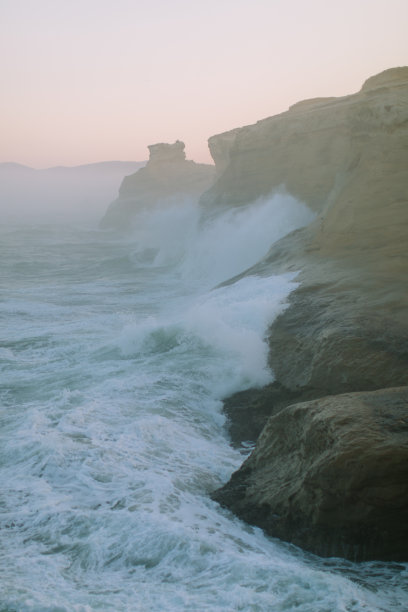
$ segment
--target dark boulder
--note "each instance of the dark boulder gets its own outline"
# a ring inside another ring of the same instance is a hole
[[[248,522],[261,527],[269,534],[283,539],[322,556],[341,556],[355,561],[372,559],[402,561],[408,561],[408,386],[369,392],[349,393],[288,406],[270,418],[257,443],[255,450],[225,486],[213,493],[214,499]]]

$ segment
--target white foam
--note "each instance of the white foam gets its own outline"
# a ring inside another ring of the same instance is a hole
[[[200,294],[192,300],[178,301],[167,314],[163,313],[160,317],[149,317],[126,324],[114,341],[124,357],[141,357],[153,359],[156,354],[159,361],[163,359],[193,360],[196,352],[200,362],[198,367],[214,397],[218,398],[250,386],[260,386],[272,381],[272,373],[267,366],[268,348],[265,337],[268,326],[284,308],[287,295],[294,289],[293,273],[279,276],[263,278],[255,276],[244,278],[233,284],[215,289],[205,294]]]
[[[314,217],[308,208],[287,194],[279,193],[242,207],[223,211],[206,223],[200,223],[200,211],[195,201],[185,200],[177,204],[168,202],[153,209],[139,211],[134,235],[133,256],[137,262],[155,266],[176,265],[174,282],[180,286],[185,285],[185,293],[197,294],[192,298],[179,300],[172,308],[162,311],[159,318],[149,317],[126,324],[116,340],[122,355],[126,356],[155,351],[181,350],[189,351],[189,343],[199,343],[218,352],[218,360],[212,355],[208,362],[205,375],[210,388],[217,391],[218,396],[253,385],[259,386],[272,381],[272,374],[267,367],[267,347],[265,336],[267,327],[284,307],[285,298],[295,286],[292,282],[293,275],[264,278],[254,276],[242,279],[234,284],[207,293],[202,291],[247,269],[266,254],[272,243],[290,231],[310,221]],[[154,255],[142,258],[147,252]]]
[[[305,205],[286,193],[277,193],[268,197],[262,198],[248,205],[224,210],[201,226],[194,241],[190,245],[188,256],[184,259],[183,272],[189,278],[194,277],[207,278],[215,284],[223,281],[236,275],[257,263],[268,251],[272,244],[288,233],[312,221],[314,214]]]
[[[150,209],[141,209],[136,216],[132,232],[132,239],[133,243],[132,258],[139,263],[144,262],[159,266],[169,266],[179,262],[188,252],[192,243],[196,238],[200,215],[200,210],[196,200],[187,198],[180,201],[165,201]]]
[[[171,226],[171,214],[159,232],[156,215],[141,247],[159,249],[150,261],[139,261],[136,242],[103,244],[101,239],[66,235],[67,243],[52,244],[43,233],[44,248],[26,233],[9,238],[22,261],[31,262],[44,250],[52,263],[33,284],[32,268],[23,266],[21,276],[14,274],[12,265],[3,265],[10,273],[2,295],[4,306],[0,316],[10,313],[2,356],[0,455],[1,498],[0,503],[0,609],[28,612],[89,612],[96,610],[170,612],[187,611],[270,610],[313,612],[317,610],[395,611],[404,609],[404,574],[394,567],[369,570],[353,564],[342,564],[334,571],[296,549],[265,537],[262,532],[242,523],[209,499],[209,493],[227,480],[242,461],[242,455],[228,445],[219,398],[228,392],[270,380],[271,374],[266,367],[265,335],[268,325],[282,308],[294,283],[290,276],[263,278],[247,276],[234,284],[207,291],[213,281],[231,273],[230,264],[213,274],[210,247],[208,258],[196,256],[199,243],[217,246],[211,229],[201,229],[197,219],[183,226],[182,217],[191,214],[181,206],[176,242],[167,231],[167,247],[158,240]],[[232,225],[222,214],[216,221],[231,232],[225,244],[225,258],[234,246]],[[348,571],[369,586],[358,585],[341,573]],[[54,263],[53,253],[64,261],[64,275]],[[253,254],[250,245],[240,265],[247,266]],[[194,269],[202,271],[201,279],[194,276]],[[242,236],[240,220],[236,237]]]
[[[191,282],[200,281],[215,284],[227,280],[252,266],[267,253],[272,244],[286,234],[310,222],[315,216],[304,204],[287,194],[280,192],[258,200],[247,205],[223,210],[205,223],[201,221],[201,210],[196,201],[186,199],[180,202],[166,202],[151,209],[143,209],[137,214],[133,237],[133,257],[136,262],[160,266],[174,265],[179,262],[181,274]]]

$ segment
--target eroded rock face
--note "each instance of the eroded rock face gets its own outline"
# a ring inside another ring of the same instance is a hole
[[[209,145],[218,169],[218,179],[214,185],[202,198],[202,205],[208,209],[246,204],[283,187],[291,194],[307,204],[318,216],[309,231],[310,248],[323,250],[329,255],[341,254],[346,250],[378,247],[406,241],[406,225],[408,221],[408,66],[388,70],[367,80],[360,92],[345,97],[308,100],[294,105],[286,112],[260,121],[255,124],[209,138]]]
[[[406,433],[406,421],[391,395],[406,398],[406,391],[391,392],[388,388],[408,385],[408,256],[407,245],[408,209],[408,69],[394,68],[369,79],[358,94],[341,98],[320,99],[297,103],[286,113],[216,137],[210,143],[222,170],[216,183],[200,200],[207,207],[244,204],[283,186],[306,203],[318,214],[309,226],[296,231],[274,244],[265,258],[245,274],[267,275],[297,270],[300,287],[289,296],[289,305],[269,329],[269,360],[276,382],[260,390],[250,390],[227,399],[226,406],[233,443],[255,439],[264,422],[272,415],[253,455],[215,496],[240,516],[275,535],[323,555],[338,555],[356,559],[402,559],[408,556],[398,545],[399,533],[407,551],[404,513],[397,511],[400,497],[398,486],[388,489],[388,503],[371,505],[365,492],[361,497],[355,491],[365,483],[349,480],[349,462],[335,458],[349,452],[361,453],[360,472],[369,480],[371,489],[381,490],[392,470],[385,477],[380,465],[387,446],[391,451],[385,463],[407,461],[390,432],[380,444],[369,438],[365,449],[363,437],[366,419],[374,423],[380,407],[367,412],[368,399],[361,403],[362,392],[381,390],[371,396],[389,414],[385,421],[394,423],[396,436]],[[287,483],[295,483],[292,492],[284,499],[288,485],[282,488],[282,499],[272,473],[284,470]],[[272,436],[271,423],[290,447],[290,452]],[[337,479],[344,486],[346,502],[340,501],[340,493],[332,483]],[[344,430],[341,415],[347,407],[350,425]],[[310,400],[310,413],[293,405]],[[313,443],[315,454],[308,450],[301,462],[299,452]],[[343,450],[338,444],[344,439],[347,443]],[[347,523],[346,515],[356,518]]]
[[[317,263],[310,273],[306,267],[301,277],[305,281],[289,298],[289,306],[274,322],[269,330],[270,364],[277,379],[288,390],[301,393],[308,391],[316,397],[350,391],[361,391],[408,384],[408,293],[403,269],[394,270],[391,258],[388,273],[383,275],[366,265],[321,265]]]
[[[339,556],[355,560],[408,560],[408,415],[408,387],[368,392],[345,394],[289,406],[270,418],[260,437],[253,453],[225,486],[213,494],[214,499],[250,523],[260,526],[269,534],[293,543],[322,556]]]
[[[150,157],[148,163],[136,173],[124,178],[119,191],[119,196],[109,207],[100,224],[102,228],[129,229],[137,222],[136,216],[140,210],[168,203],[176,203],[184,198],[197,199],[212,184],[215,174],[214,166],[207,164],[198,164],[193,161],[185,159],[184,143],[177,140],[174,144],[160,143],[149,146]]]
[[[274,244],[266,258],[252,268],[248,273],[266,275],[283,271],[297,271],[301,286],[289,296],[289,306],[272,325],[269,335],[270,364],[276,378],[275,385],[255,393],[257,399],[250,402],[251,421],[257,420],[257,425],[288,403],[351,391],[361,391],[408,384],[408,254],[407,249],[408,201],[408,68],[397,68],[368,79],[358,94],[338,99],[305,101],[293,106],[288,112],[246,128],[215,137],[211,146],[223,148],[224,159],[230,159],[229,168],[206,196],[236,204],[234,194],[239,188],[242,177],[256,169],[252,184],[259,178],[259,189],[268,189],[284,182],[286,187],[297,184],[295,191],[319,213],[315,221]],[[231,430],[234,441],[247,439],[254,435],[245,437],[245,414],[241,396],[228,401],[228,412],[236,421]],[[308,152],[303,148],[305,138],[311,146]],[[265,172],[265,163],[271,166],[271,172]]]

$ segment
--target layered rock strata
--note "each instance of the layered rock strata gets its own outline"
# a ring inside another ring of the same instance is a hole
[[[234,443],[255,438],[269,416],[268,431],[276,425],[289,437],[298,417],[300,424],[291,443],[294,450],[307,420],[295,404],[332,395],[376,390],[408,384],[408,68],[395,68],[369,79],[359,93],[338,99],[314,100],[297,104],[285,113],[209,140],[218,168],[218,180],[200,201],[210,210],[220,206],[237,206],[282,188],[304,201],[317,213],[316,219],[307,227],[292,233],[275,244],[265,259],[246,273],[267,275],[283,271],[298,271],[299,288],[290,295],[288,307],[271,326],[269,334],[270,362],[276,381],[264,389],[237,394],[225,403]],[[254,457],[236,475],[217,498],[246,519],[265,528],[270,534],[287,539],[319,554],[332,554],[361,559],[370,558],[390,559],[394,553],[386,544],[385,537],[376,535],[376,546],[370,545],[376,522],[379,532],[388,521],[386,509],[381,519],[381,505],[370,515],[373,521],[367,530],[360,519],[343,530],[341,513],[354,517],[352,503],[360,504],[349,487],[354,487],[343,474],[345,505],[341,503],[335,520],[306,529],[313,509],[294,509],[300,499],[306,505],[311,503],[305,492],[294,497],[290,517],[303,515],[294,537],[290,537],[289,518],[284,524],[262,518],[265,510],[262,494],[266,496],[273,515],[277,490],[259,477],[265,490],[256,494],[253,484],[258,467],[271,456],[275,467],[288,462],[286,456],[267,450],[269,441],[261,434],[262,453],[256,448]],[[350,437],[364,435],[366,411],[359,417],[356,411],[356,424],[351,426]],[[324,463],[327,449],[326,428],[320,428],[318,437]],[[408,410],[405,399],[394,425],[403,427]],[[341,462],[339,472],[326,472],[327,483],[340,477],[347,464]],[[407,460],[397,446],[389,449],[397,463]],[[236,503],[236,483],[247,507],[241,512]],[[286,478],[297,480],[295,463],[290,463]],[[312,410],[326,410],[328,400],[321,399]],[[395,512],[394,518],[400,525],[407,519]],[[333,414],[341,405],[333,396]],[[396,557],[408,559],[408,547]],[[334,481],[328,488],[327,505],[333,491]],[[326,548],[321,544],[325,538],[331,543]],[[251,468],[251,479],[247,479],[248,464]],[[298,487],[307,487],[307,477]],[[392,415],[393,404],[387,403]],[[364,465],[367,455],[361,454]]]
[[[109,207],[100,224],[102,228],[129,229],[137,222],[137,215],[139,211],[160,205],[177,202],[185,198],[198,199],[201,194],[210,187],[214,179],[215,171],[214,166],[207,164],[198,164],[191,160],[186,160],[183,142],[177,140],[174,144],[160,143],[149,146],[149,160],[145,167],[133,174],[124,178],[119,191],[119,196]]]

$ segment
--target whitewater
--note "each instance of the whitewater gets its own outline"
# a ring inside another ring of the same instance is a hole
[[[125,236],[74,223],[4,223],[0,230],[1,269],[0,274],[0,612],[199,611],[401,612],[408,608],[407,565],[375,562],[356,564],[339,559],[320,559],[240,521],[210,499],[210,493],[229,479],[251,449],[247,443],[237,450],[230,446],[221,400],[236,391],[268,383],[274,378],[267,366],[266,332],[271,322],[285,308],[288,295],[296,287],[295,274],[264,277],[246,275],[229,282],[264,256],[273,241],[312,220],[310,211],[294,199],[282,194],[202,220],[198,206],[187,201],[140,213],[133,231]]]

